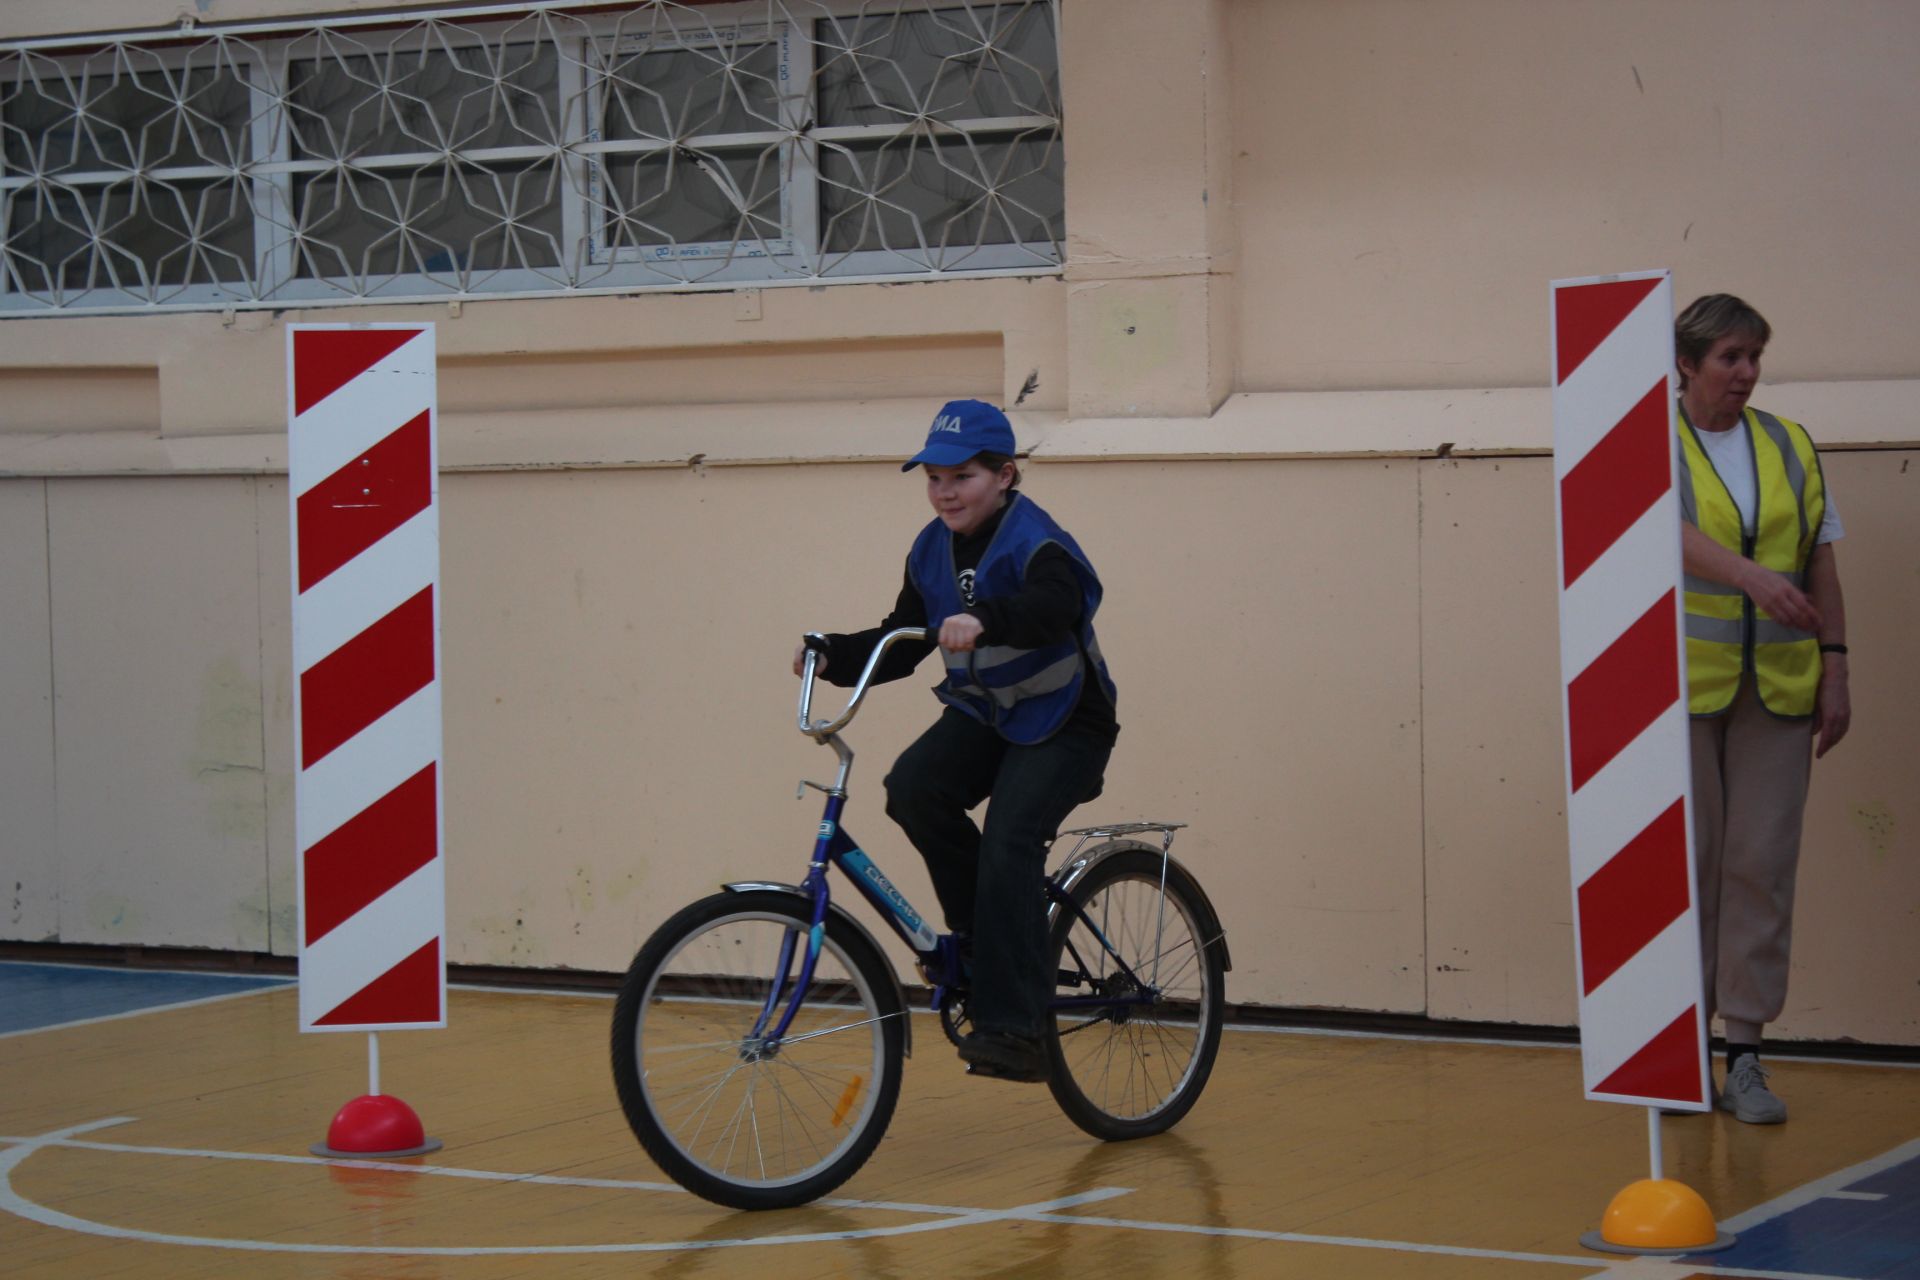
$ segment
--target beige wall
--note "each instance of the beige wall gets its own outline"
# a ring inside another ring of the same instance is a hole
[[[1915,377],[1920,305],[1911,267],[1920,255],[1914,66],[1920,65],[1920,14],[1907,0],[1267,0],[1234,4],[1236,186],[1241,208],[1238,359],[1241,389],[1516,386],[1543,380],[1546,280],[1670,266],[1679,300],[1724,289],[1750,298],[1776,325],[1769,371],[1783,381]]]
[[[440,341],[449,958],[465,963],[618,969],[654,922],[725,877],[795,877],[816,815],[790,788],[831,761],[794,731],[788,653],[799,630],[877,622],[924,511],[917,482],[895,468],[940,399],[970,393],[1010,403],[1031,375],[1040,385],[1016,414],[1034,495],[1076,531],[1109,583],[1100,629],[1121,683],[1123,735],[1104,796],[1082,817],[1187,819],[1178,847],[1213,891],[1234,943],[1233,1000],[1564,1025],[1574,1011],[1561,771],[1545,290],[1552,277],[1672,265],[1680,294],[1732,287],[1767,309],[1778,331],[1761,402],[1810,423],[1843,511],[1857,718],[1854,737],[1815,770],[1786,1036],[1920,1044],[1919,693],[1907,670],[1920,613],[1914,186],[1920,174],[1920,10],[1903,4],[1779,5],[1352,0],[1067,0],[1063,19],[1071,260],[1061,277],[319,311],[0,320],[0,849],[6,938],[293,951],[289,597],[282,364],[287,320],[431,319]],[[881,811],[879,778],[932,711],[923,678],[883,691],[850,734],[861,751],[849,824],[927,906],[926,878]],[[0,14],[0,38],[68,29],[68,6],[33,0]],[[316,10],[313,4],[212,4],[208,19]],[[157,7],[125,0],[99,22],[132,26]]]

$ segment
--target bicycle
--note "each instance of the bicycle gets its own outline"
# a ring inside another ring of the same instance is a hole
[[[850,1178],[874,1151],[892,1118],[911,1041],[906,989],[872,933],[831,897],[827,869],[838,867],[913,953],[946,1037],[957,1044],[968,1028],[965,961],[956,935],[937,933],[841,825],[854,753],[839,735],[855,714],[885,653],[901,639],[926,640],[925,629],[902,628],[882,637],[837,717],[810,719],[817,654],[805,655],[798,715],[800,732],[835,750],[840,770],[833,786],[803,781],[827,796],[807,874],[800,885],[766,881],[735,882],[675,913],[640,948],[621,985],[612,1025],[612,1063],[618,1097],[633,1133],[656,1164],[681,1187],[725,1207],[750,1210],[797,1206],[824,1195]],[[1204,1088],[1218,1051],[1230,958],[1217,914],[1197,880],[1169,852],[1180,823],[1137,822],[1067,831],[1077,842],[1045,883],[1055,987],[1045,1036],[1051,1092],[1069,1119],[1092,1136],[1112,1142],[1162,1133],[1186,1115]]]

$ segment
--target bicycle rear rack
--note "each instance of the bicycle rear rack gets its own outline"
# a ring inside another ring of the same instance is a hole
[[[1052,844],[1066,836],[1078,837],[1068,856],[1068,862],[1090,841],[1097,839],[1127,837],[1157,832],[1162,834],[1161,848],[1163,853],[1169,852],[1176,831],[1185,828],[1188,824],[1181,822],[1158,822],[1145,821],[1123,823],[1064,830],[1057,834]]]

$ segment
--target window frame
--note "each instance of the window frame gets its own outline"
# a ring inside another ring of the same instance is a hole
[[[223,304],[236,289],[254,287],[261,273],[259,179],[250,180],[244,167],[205,164],[116,169],[79,169],[51,175],[37,172],[18,177],[0,149],[0,244],[11,238],[12,193],[39,187],[69,195],[86,208],[85,192],[109,192],[115,187],[153,181],[230,181],[247,190],[253,229],[252,274],[244,281],[169,286],[156,280],[145,283],[149,306],[172,305],[202,309]],[[57,264],[43,264],[48,274],[49,294],[64,301],[38,306],[47,313],[72,310],[95,314],[100,308],[76,305],[77,301],[95,293],[131,294],[128,286],[89,284],[68,287],[61,280]],[[87,64],[104,53],[118,63],[126,44],[104,45],[81,57],[56,61],[56,69],[71,83],[76,71],[82,84],[93,72]],[[164,46],[148,50],[157,70],[171,72],[196,70],[193,58],[205,45],[190,50]],[[16,310],[34,313],[9,301],[24,295],[33,303],[39,299],[31,290],[15,289],[11,272],[0,261],[0,314]],[[243,128],[250,149],[260,144],[256,100],[250,105],[248,122]],[[113,255],[101,255],[111,276]],[[138,77],[144,70],[130,67],[129,74]],[[151,296],[165,292],[164,303]],[[25,57],[38,56],[35,51],[22,51]],[[91,233],[90,240],[100,242],[99,234]],[[129,256],[122,248],[117,256]]]
[[[1059,275],[1064,269],[1064,165],[1053,242],[980,243],[948,250],[871,248],[830,251],[825,247],[820,178],[823,149],[885,143],[921,127],[969,145],[1045,133],[1052,148],[1064,146],[1064,123],[1056,95],[1053,114],[899,123],[820,125],[820,87],[814,74],[818,27],[824,20],[993,9],[993,0],[933,0],[876,5],[869,0],[806,0],[804,6],[744,1],[698,7],[700,29],[622,32],[623,13],[571,13],[563,3],[537,3],[196,27],[112,37],[55,37],[0,45],[0,55],[50,60],[63,75],[106,56],[119,78],[130,48],[174,69],[210,68],[240,76],[251,105],[239,139],[249,149],[243,163],[61,173],[19,172],[0,151],[0,244],[8,237],[16,193],[30,187],[105,189],[126,181],[233,181],[249,206],[253,241],[246,281],[61,287],[51,263],[47,293],[17,287],[11,271],[0,268],[0,316],[224,309],[556,296],[1020,275]],[[608,139],[603,118],[605,68],[626,50],[732,47],[749,38],[776,46],[775,74],[805,91],[777,94],[780,128],[683,138],[688,150],[763,147],[777,159],[781,237],[767,244],[746,240],[608,246],[607,158],[661,152],[674,144],[657,139]],[[553,143],[410,152],[378,151],[331,158],[295,156],[291,80],[296,62],[328,55],[317,46],[369,36],[369,54],[422,53],[448,28],[492,49],[534,44],[553,47],[558,69],[549,106],[558,134]],[[304,212],[295,192],[302,175],[338,173],[342,180],[425,173],[434,165],[526,164],[534,168],[548,160],[560,216],[558,260],[552,267],[455,265],[448,273],[297,275]],[[1046,10],[1057,68],[1060,24],[1058,0],[1026,0]],[[91,244],[113,244],[94,232]]]

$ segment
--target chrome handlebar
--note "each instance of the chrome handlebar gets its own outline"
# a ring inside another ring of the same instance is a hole
[[[926,641],[930,638],[927,628],[899,628],[883,636],[868,659],[854,687],[848,703],[837,716],[812,723],[810,716],[816,668],[820,654],[811,648],[806,650],[801,677],[802,682],[798,708],[798,726],[801,732],[821,742],[825,742],[850,722],[866,693],[879,664],[892,646],[902,640]]]

